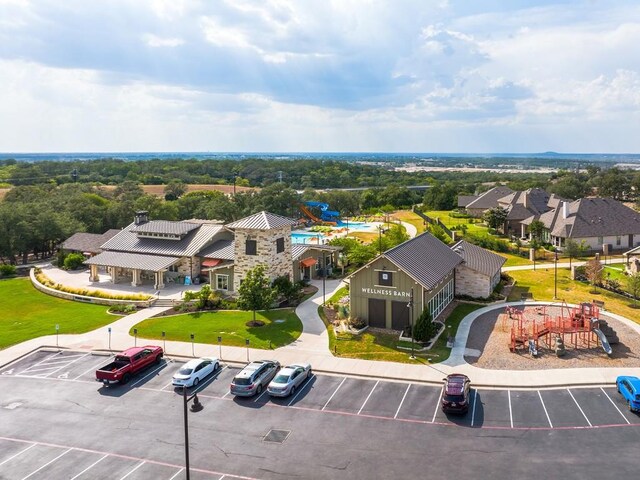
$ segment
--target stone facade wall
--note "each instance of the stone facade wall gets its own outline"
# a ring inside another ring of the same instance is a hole
[[[456,266],[455,283],[455,291],[456,295],[465,295],[477,298],[487,298],[491,293],[491,279],[485,275],[482,274],[463,265]]]
[[[246,272],[261,264],[267,267],[266,274],[271,280],[284,275],[288,275],[290,279],[294,280],[293,264],[291,252],[291,226],[285,226],[280,228],[268,230],[235,229],[235,252],[233,290],[237,292],[242,278],[246,277]],[[246,255],[246,243],[247,239],[256,240],[256,255]],[[276,243],[277,238],[284,238],[284,251],[277,254]]]

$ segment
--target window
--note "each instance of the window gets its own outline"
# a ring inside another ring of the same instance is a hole
[[[246,246],[246,254],[249,255],[257,255],[257,241],[255,240],[251,240],[247,239],[245,244]]]
[[[620,246],[621,244],[621,236],[617,236],[616,239],[616,245]]]
[[[393,285],[392,276],[392,272],[388,272],[382,271],[378,273],[378,284],[381,285],[387,286],[391,286]]]
[[[168,271],[171,272],[177,273],[178,271],[178,266],[174,264],[169,267]]]
[[[604,237],[600,236],[598,238],[598,245],[602,245],[603,243],[603,238]]]
[[[284,237],[283,237],[276,239],[276,253],[279,253],[284,252],[285,247],[284,244]]]
[[[216,274],[216,289],[219,290],[228,290],[229,286],[229,275],[220,274]]]

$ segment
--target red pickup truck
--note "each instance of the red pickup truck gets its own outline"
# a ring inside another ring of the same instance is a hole
[[[116,356],[114,361],[96,371],[96,380],[102,382],[105,386],[114,383],[126,384],[134,374],[153,364],[158,364],[163,356],[163,349],[158,346],[144,346],[130,348],[121,353]]]

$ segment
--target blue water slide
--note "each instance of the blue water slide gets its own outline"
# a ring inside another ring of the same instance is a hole
[[[304,203],[306,206],[319,208],[321,212],[320,218],[324,221],[331,222],[339,222],[338,217],[340,217],[340,212],[331,210],[329,210],[329,204],[324,202],[308,201]]]

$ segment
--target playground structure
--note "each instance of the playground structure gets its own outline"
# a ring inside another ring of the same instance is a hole
[[[502,329],[506,331],[507,322],[511,321],[510,338],[510,351],[515,352],[520,348],[527,349],[532,356],[537,357],[541,340],[547,348],[555,351],[558,356],[564,355],[566,337],[575,350],[581,347],[591,348],[592,342],[596,347],[599,342],[607,355],[613,354],[611,345],[619,342],[615,331],[603,320],[599,319],[599,307],[594,303],[583,303],[575,307],[570,307],[564,302],[560,307],[560,315],[553,316],[547,313],[547,304],[535,307],[538,318],[525,316],[525,310],[512,306],[507,306],[502,317]]]
[[[305,216],[315,222],[321,222],[335,226],[339,226],[343,224],[339,219],[340,215],[339,211],[329,210],[329,204],[322,202],[308,201],[301,205],[300,204],[300,209]],[[318,208],[320,211],[320,218],[312,212],[309,207],[314,208]]]

